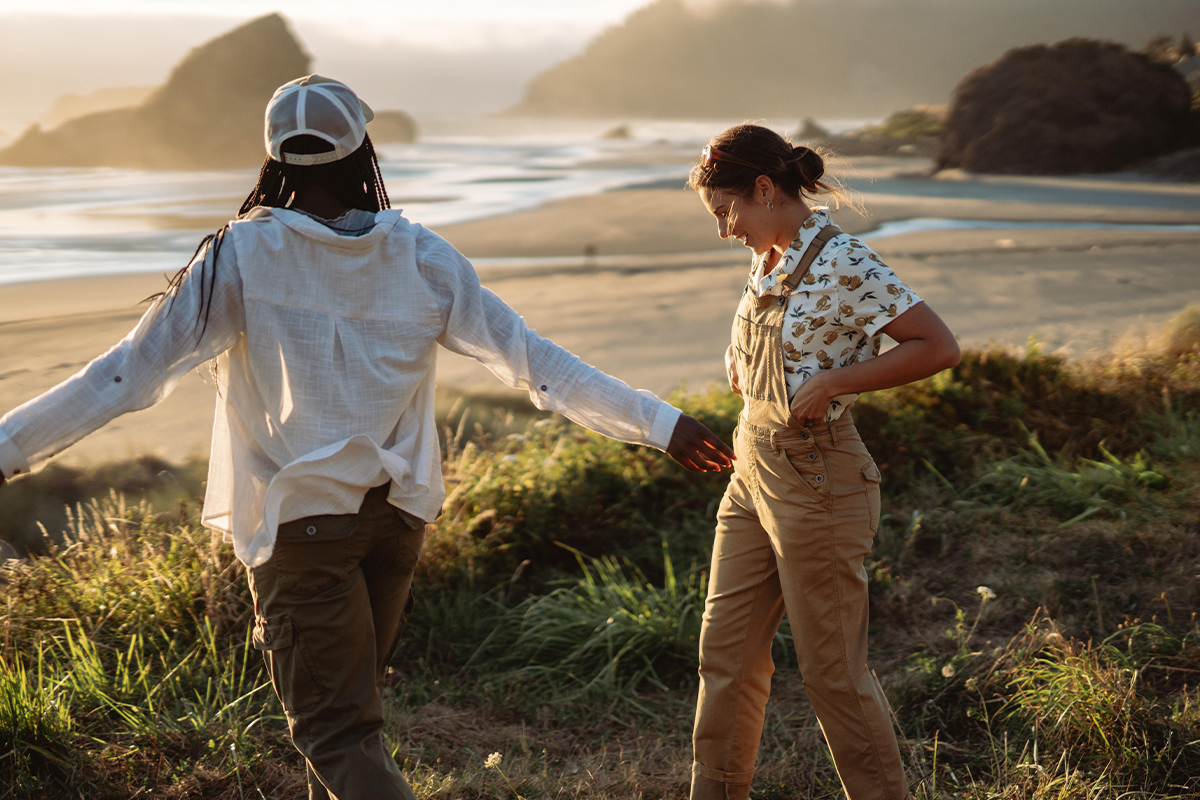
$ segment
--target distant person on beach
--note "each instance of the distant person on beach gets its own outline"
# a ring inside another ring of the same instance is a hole
[[[736,467],[719,508],[707,597],[700,639],[700,683],[693,742],[692,800],[744,800],[749,796],[773,669],[771,645],[784,613],[788,615],[803,682],[850,800],[905,800],[909,792],[887,700],[867,665],[868,583],[862,560],[870,551],[880,516],[879,470],[855,428],[850,409],[858,394],[918,380],[959,363],[959,348],[943,321],[865,245],[832,225],[827,208],[808,206],[811,196],[828,191],[822,156],[805,146],[793,146],[768,128],[744,123],[713,138],[688,180],[717,221],[720,238],[737,238],[756,255],[734,322],[726,360],[729,385],[745,402],[735,437]],[[899,344],[880,354],[883,333]]]
[[[445,495],[434,412],[435,345],[476,358],[508,385],[527,390],[534,403],[609,437],[662,449],[691,471],[728,468],[733,452],[701,424],[647,392],[635,391],[528,329],[519,315],[481,285],[471,264],[446,241],[391,210],[366,125],[373,113],[347,86],[315,75],[280,86],[267,106],[265,139],[268,156],[236,219],[199,245],[197,252],[126,338],[70,379],[0,418],[0,483],[24,473],[117,416],[161,401],[186,372],[213,358],[218,395],[203,524],[223,532],[247,567],[255,609],[253,643],[263,654],[296,746],[306,758],[310,797],[349,800],[414,798],[382,740],[383,710],[378,688],[412,608],[411,582],[427,524],[438,518]]]

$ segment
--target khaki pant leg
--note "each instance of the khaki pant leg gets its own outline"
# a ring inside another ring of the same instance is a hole
[[[748,796],[761,735],[774,667],[770,649],[784,611],[771,541],[758,520],[744,475],[735,471],[719,510],[707,596],[700,638],[700,683],[694,731],[693,800],[742,800]]]
[[[377,688],[378,660],[371,601],[361,562],[372,549],[376,532],[371,524],[361,525],[349,537],[328,541],[279,541],[271,560],[249,572],[256,612],[255,646],[263,650],[273,684],[285,711],[294,743],[307,760],[310,770],[310,796],[322,799],[322,786],[334,800],[413,800],[414,795],[382,741],[383,712]],[[312,785],[311,776],[319,777],[319,785]]]
[[[847,795],[853,800],[903,800],[909,793],[887,700],[867,665],[868,583],[862,559],[869,553],[878,521],[878,484],[863,478],[872,460],[853,428],[834,442],[827,432],[802,445],[774,451],[764,448],[758,474],[771,520],[763,520],[777,542],[780,581],[804,685],[825,736]]]

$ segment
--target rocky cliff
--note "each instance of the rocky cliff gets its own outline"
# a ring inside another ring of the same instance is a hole
[[[1114,43],[1075,39],[1049,46],[1041,45],[1014,49],[966,76],[955,90],[938,156],[938,168],[958,167],[977,172],[1019,174],[1099,173],[1119,170],[1138,161],[1185,147],[1196,141],[1196,122],[1191,112],[1191,88],[1177,71]]]
[[[1014,47],[1084,35],[1139,45],[1163,31],[1200,30],[1200,4],[1193,0],[810,0],[706,0],[657,0],[594,39],[583,53],[538,75],[529,85],[524,100],[509,113],[524,115],[723,118],[878,117],[919,104],[944,103],[962,74]]]
[[[0,164],[19,166],[111,166],[158,169],[213,169],[252,166],[263,160],[263,115],[266,104],[278,85],[310,73],[310,58],[292,34],[283,16],[272,14],[252,21],[195,49],[174,69],[168,80],[142,106],[100,112],[73,119],[48,132],[35,125],[0,153]]]

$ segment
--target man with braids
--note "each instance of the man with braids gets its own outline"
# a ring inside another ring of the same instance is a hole
[[[310,797],[349,800],[414,797],[381,739],[383,712],[378,686],[412,608],[411,581],[427,523],[437,518],[445,496],[434,416],[435,345],[479,359],[506,384],[527,390],[534,403],[615,439],[658,447],[695,472],[729,467],[733,452],[697,421],[587,365],[526,327],[521,317],[480,284],[471,264],[447,242],[391,209],[365,125],[373,114],[347,86],[315,75],[283,85],[267,105],[265,138],[268,157],[237,218],[206,240],[128,336],[69,380],[0,418],[0,483],[32,468],[118,415],[162,400],[186,372],[215,357],[218,396],[203,522],[224,533],[247,568],[255,606],[253,645],[262,651],[296,745],[306,759]]]

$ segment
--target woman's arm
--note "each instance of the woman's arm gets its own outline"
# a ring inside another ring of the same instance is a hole
[[[921,301],[879,330],[899,343],[894,348],[873,358],[851,365],[818,372],[801,385],[791,403],[792,414],[802,422],[823,420],[830,402],[834,397],[888,388],[916,381],[957,365],[960,359],[960,351],[954,336],[941,319],[925,302]]]

